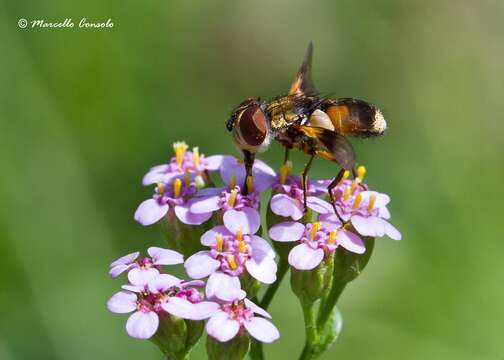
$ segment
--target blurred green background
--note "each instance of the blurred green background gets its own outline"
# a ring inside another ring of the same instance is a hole
[[[154,345],[127,337],[123,328],[127,317],[107,312],[105,302],[122,284],[107,277],[108,263],[127,252],[163,243],[156,227],[144,228],[133,221],[133,210],[152,191],[139,183],[148,167],[166,161],[172,154],[171,143],[182,138],[207,154],[236,153],[223,124],[233,106],[247,96],[271,97],[286,92],[310,39],[315,45],[314,78],[320,91],[339,97],[358,97],[380,104],[389,123],[389,134],[381,140],[354,141],[360,162],[368,167],[367,183],[391,195],[392,222],[403,232],[403,242],[380,239],[367,271],[345,291],[340,303],[345,325],[337,344],[324,359],[504,359],[502,332],[504,313],[502,217],[504,200],[500,185],[503,177],[504,9],[503,1],[349,1],[120,1],[0,1],[0,244],[0,359],[161,359]],[[297,357],[304,341],[301,311],[286,281],[270,309],[283,337],[277,343],[265,347],[269,359]],[[93,21],[113,19],[113,29],[18,29],[18,18],[60,21],[71,17],[76,24],[83,16]],[[333,176],[338,169],[320,160],[314,164],[313,176]],[[260,157],[277,168],[283,155],[276,144]],[[203,346],[199,346],[194,358],[204,358]],[[304,157],[298,156],[295,163],[300,169]]]

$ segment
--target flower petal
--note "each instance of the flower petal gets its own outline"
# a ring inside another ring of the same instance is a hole
[[[162,180],[163,174],[167,172],[169,169],[169,165],[165,164],[155,166],[150,169],[144,176],[142,180],[142,185],[147,186],[145,185],[150,185],[158,182]]]
[[[285,222],[277,224],[270,228],[268,233],[270,238],[275,241],[286,242],[296,241],[300,239],[304,233],[305,227],[303,224],[297,222],[289,221],[290,222]]]
[[[206,326],[206,330],[208,334],[216,339],[221,342],[226,342],[230,340],[235,337],[239,330],[240,326],[238,320],[233,320],[229,318],[228,314],[223,311],[218,311],[209,319]]]
[[[128,313],[136,310],[136,306],[137,296],[136,294],[128,291],[120,291],[112,296],[107,303],[107,307],[111,312],[118,313]]]
[[[400,232],[392,225],[386,221],[385,220],[381,220],[384,222],[385,230],[386,235],[390,238],[394,240],[401,240],[402,238],[402,236]]]
[[[166,311],[171,314],[185,319],[194,320],[202,320],[208,318],[213,314],[219,309],[219,305],[214,302],[204,301],[197,303],[192,303],[184,298],[176,297],[170,297],[166,302],[162,304],[162,308]]]
[[[212,212],[219,209],[219,203],[220,195],[214,195],[212,196],[198,198],[200,197],[196,198],[191,202],[190,211],[196,214],[203,213]]]
[[[160,205],[157,200],[153,199],[148,199],[141,203],[137,209],[134,215],[134,219],[142,225],[147,226],[155,223],[165,216],[169,209],[169,205],[167,204]]]
[[[313,249],[305,244],[299,244],[292,249],[289,254],[288,259],[289,264],[295,268],[299,270],[310,270],[316,267],[320,264],[324,257],[324,251],[321,249]]]
[[[201,240],[201,244],[205,245],[206,246],[211,246],[215,244],[216,242],[216,238],[217,234],[228,235],[232,235],[229,231],[225,226],[219,225],[209,230],[203,234],[200,240]]]
[[[271,284],[276,281],[277,263],[270,257],[263,257],[260,262],[253,257],[246,262],[245,266],[250,275],[261,282],[267,284]]]
[[[201,251],[191,256],[185,261],[184,266],[187,273],[191,278],[198,279],[203,278],[210,275],[220,267],[220,261],[216,260],[210,255],[210,251]]]
[[[147,312],[137,311],[130,316],[126,324],[126,329],[128,334],[132,337],[139,339],[148,339],[154,335],[158,328],[159,322],[158,316],[155,312],[151,311]]]
[[[361,238],[352,232],[344,230],[340,230],[337,234],[336,242],[343,247],[349,251],[359,254],[363,254],[366,250],[365,246]]]
[[[152,279],[159,274],[159,271],[155,268],[151,268],[143,269],[139,268],[135,268],[131,270],[130,270],[128,274],[128,279],[131,284],[137,286],[146,286],[151,279]]]
[[[289,196],[285,194],[277,194],[272,197],[270,204],[270,208],[274,214],[285,217],[290,217],[294,220],[299,220],[303,215],[303,205],[300,201]]]
[[[154,261],[154,265],[170,265],[179,264],[184,262],[183,255],[174,250],[166,249],[158,247],[148,247],[148,253]]]
[[[120,265],[128,265],[134,262],[138,257],[140,253],[137,251],[124,256],[116,260],[110,264],[110,267],[114,267]]]
[[[307,199],[307,207],[320,214],[323,214],[332,213],[333,211],[332,205],[328,202],[314,196],[308,196]]]
[[[250,235],[251,241],[250,245],[253,251],[253,257],[258,259],[259,258],[268,257],[275,258],[276,255],[275,252],[269,243],[264,239],[256,235],[252,235],[251,237]]]
[[[320,215],[319,220],[325,228],[329,231],[335,230],[336,229],[340,229],[342,226],[341,222],[335,213],[332,212],[330,213]]]
[[[209,156],[204,158],[205,164],[205,168],[210,171],[212,171],[219,170],[221,166],[224,156],[222,155],[212,155],[214,156]]]
[[[251,336],[260,341],[266,343],[270,343],[276,340],[281,336],[277,328],[269,321],[265,319],[258,317],[252,317],[249,321],[245,321],[243,324],[246,329]]]
[[[374,216],[365,217],[358,215],[353,215],[351,219],[352,224],[359,234],[366,236],[381,237],[385,235],[385,226],[383,222],[386,221]]]
[[[112,278],[116,278],[117,277],[122,273],[130,268],[133,265],[116,265],[109,270],[109,274]]]
[[[241,288],[240,282],[238,277],[234,277],[219,271],[216,271],[210,275],[207,281],[206,289],[205,290],[207,298],[211,300],[216,298],[221,300],[228,301],[240,300],[244,298],[246,294]]]
[[[182,280],[176,277],[169,274],[159,274],[150,280],[147,285],[150,292],[155,293],[163,292],[167,290],[172,287],[180,285],[182,282]]]
[[[212,216],[212,212],[195,214],[190,211],[187,204],[186,206],[175,206],[175,213],[178,219],[182,222],[186,224],[193,225],[199,225],[203,223],[208,220]]]
[[[257,210],[252,208],[246,207],[239,211],[232,209],[229,210],[224,213],[223,220],[224,224],[229,231],[234,234],[240,230],[245,234],[255,234],[258,230],[260,226],[260,216]]]
[[[267,311],[260,307],[250,300],[246,298],[244,300],[245,305],[249,308],[255,313],[267,318],[271,318],[271,316]]]

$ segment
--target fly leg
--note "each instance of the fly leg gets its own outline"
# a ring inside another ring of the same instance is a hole
[[[335,179],[331,182],[327,188],[332,207],[336,215],[342,224],[343,226],[345,223],[339,214],[335,205],[335,201],[333,193],[333,189],[339,184],[343,177],[345,172],[345,169],[341,168],[338,174]],[[351,170],[353,171],[355,175],[355,169]]]
[[[291,148],[287,147],[285,147],[284,163],[285,164],[289,159],[289,152]]]
[[[243,150],[244,160],[245,167],[246,173],[242,190],[242,194],[247,196],[249,191],[248,186],[249,188],[248,183],[249,175],[252,180],[252,170],[255,158],[255,153],[253,153],[247,150]]]
[[[312,154],[308,162],[302,172],[301,176],[302,176],[303,196],[304,212],[308,211],[307,210],[307,175],[309,170],[310,170],[315,154]]]

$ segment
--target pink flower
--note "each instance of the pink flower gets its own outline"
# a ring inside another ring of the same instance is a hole
[[[151,168],[144,177],[142,181],[143,185],[147,185],[154,184],[159,182],[164,183],[169,183],[177,176],[189,173],[205,177],[207,171],[215,171],[219,169],[223,159],[223,155],[218,155],[207,157],[204,155],[199,153],[199,149],[196,147],[191,151],[187,151],[188,145],[184,142],[174,142],[173,147],[175,152],[175,156],[171,158],[170,162],[167,164],[158,165]]]
[[[186,224],[197,225],[201,224],[206,221],[212,216],[212,212],[202,212],[197,214],[190,211],[191,201],[192,197],[196,194],[198,190],[196,184],[192,181],[189,172],[184,175],[175,175],[168,184],[159,182],[151,199],[146,200],[139,205],[134,215],[136,221],[145,226],[153,224],[166,216],[170,208],[173,208],[175,214],[180,221]]]
[[[219,305],[213,302],[203,301],[203,296],[195,287],[203,286],[204,282],[185,282],[173,276],[166,274],[158,274],[150,280],[144,289],[136,291],[121,291],[112,296],[107,303],[107,306],[110,311],[116,313],[129,313],[133,312],[128,319],[126,325],[127,333],[131,336],[140,339],[147,339],[153,336],[157,331],[159,324],[159,317],[165,316],[169,314],[186,319],[193,320],[202,320],[207,318],[218,310]]]
[[[334,189],[333,192],[335,199],[335,204],[339,214],[343,220],[350,221],[355,229],[363,236],[381,237],[386,235],[395,240],[401,240],[401,233],[392,225],[387,221],[390,217],[390,213],[387,206],[390,201],[389,195],[367,190],[367,186],[359,181],[359,178],[352,180],[345,180]],[[321,217],[323,218],[332,215],[328,214]]]
[[[126,255],[111,263],[109,273],[111,277],[115,278],[125,271],[128,271],[128,278],[131,284],[142,288],[154,277],[159,274],[159,270],[162,265],[172,265],[179,264],[184,262],[183,255],[175,251],[156,247],[151,247],[147,249],[150,256],[137,260],[140,253],[136,252]]]
[[[319,265],[327,254],[333,253],[339,245],[352,252],[361,254],[365,252],[365,246],[361,239],[353,233],[341,227],[341,223],[337,219],[334,221],[329,221],[310,223],[306,225],[296,222],[286,222],[275,225],[269,231],[270,238],[276,241],[285,242],[300,241],[300,244],[293,247],[289,254],[288,259],[289,264],[299,270],[309,270],[313,269]]]
[[[235,184],[242,186],[245,182],[245,178],[246,174],[243,162],[235,157],[231,156],[224,156],[221,163],[220,172],[221,178],[228,187],[231,183],[234,187]],[[274,170],[263,161],[256,159],[253,166],[252,175],[254,180],[253,187],[255,192],[259,193],[265,190],[271,186],[275,180],[276,174]]]
[[[290,217],[294,220],[298,220],[302,218],[304,214],[304,205],[303,190],[300,177],[294,176],[288,176],[283,174],[285,165],[283,165],[279,176],[276,183],[274,183],[272,187],[275,194],[271,199],[270,204],[270,208],[274,214],[285,217]],[[327,191],[321,188],[318,184],[312,181],[308,180],[307,185],[307,207],[320,214],[324,214],[334,212],[331,204],[317,197]]]
[[[226,342],[232,339],[241,331],[246,331],[253,337],[261,342],[270,343],[278,339],[280,336],[278,329],[269,321],[264,318],[272,318],[267,312],[243,296],[243,297],[234,299],[229,302],[221,303],[219,308],[212,314],[206,325],[206,332],[220,342]]]
[[[264,283],[271,284],[276,280],[277,265],[274,260],[275,254],[268,242],[255,234],[260,226],[259,219],[250,220],[245,211],[229,210],[224,215],[224,226],[217,226],[206,232],[201,238],[201,243],[212,249],[198,252],[187,259],[184,265],[189,276],[196,279],[203,278],[209,276],[206,289],[207,297],[216,296],[221,299],[228,300],[233,297],[234,293],[227,290],[239,284],[238,276],[245,270],[254,278]]]

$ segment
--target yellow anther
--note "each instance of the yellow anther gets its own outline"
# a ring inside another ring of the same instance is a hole
[[[236,185],[236,175],[233,173],[230,177],[229,181],[229,185],[232,190]]]
[[[313,240],[316,234],[316,233],[320,228],[320,222],[316,222],[314,223],[313,224],[311,230],[310,228],[309,239],[312,240]]]
[[[157,184],[157,188],[159,193],[159,195],[163,196],[165,192],[164,186],[162,182],[158,182]]]
[[[188,145],[184,142],[176,142],[173,144],[174,152],[175,150],[176,163],[179,167],[182,165],[183,159],[184,156],[188,147]]]
[[[346,180],[349,176],[350,175],[350,171],[349,170],[345,170],[341,179],[340,182],[341,183]]]
[[[336,229],[334,230],[332,230],[329,234],[328,244],[335,244],[338,232],[338,230]]]
[[[182,180],[181,182],[180,178],[176,178],[173,183],[174,197],[176,198],[180,196],[181,189],[182,185]]]
[[[227,261],[229,266],[232,270],[236,270],[238,266],[235,259],[234,255],[230,254],[231,255],[227,255]]]
[[[356,196],[354,200],[353,209],[357,209],[359,206],[362,200],[362,196],[360,192],[356,195]]]
[[[353,179],[350,187],[350,192],[351,194],[355,191],[357,184],[357,182],[355,178],[354,181]]]
[[[239,241],[239,250],[241,253],[245,253],[247,249],[246,250],[246,245],[244,241]]]
[[[376,195],[372,194],[369,200],[368,206],[368,210],[370,213],[373,209],[376,201]]]
[[[236,189],[232,189],[231,192],[230,196],[228,200],[228,204],[230,207],[234,207],[237,195],[237,193],[238,193]]]
[[[362,182],[366,173],[366,168],[362,165],[357,168],[357,178],[358,178],[360,182]]]
[[[187,170],[184,175],[184,182],[186,187],[188,188],[190,186],[190,182],[191,178],[190,179],[190,174]]]
[[[243,241],[243,233],[241,229],[239,229],[236,233],[235,235],[237,240],[240,242]]]
[[[287,160],[280,168],[280,182],[281,184],[285,184],[286,178],[290,175],[293,166],[291,161],[289,160]]]
[[[253,177],[252,175],[248,175],[246,179],[246,184],[248,193],[252,193],[253,191]]]
[[[352,190],[348,187],[346,187],[343,195],[343,199],[346,201],[348,201],[350,197],[351,191]]]
[[[194,167],[197,169],[199,166],[200,159],[199,148],[197,147],[193,147],[192,155],[193,159]]]
[[[222,252],[223,250],[223,239],[222,234],[218,233],[216,235],[216,245],[217,251]]]

